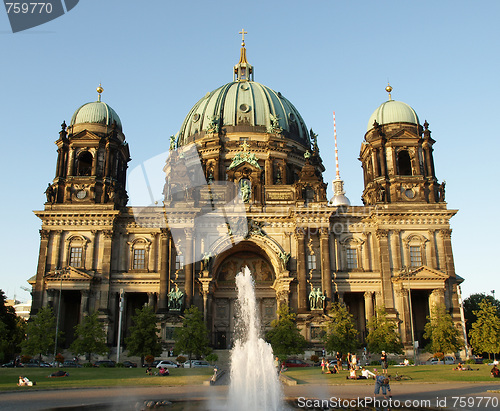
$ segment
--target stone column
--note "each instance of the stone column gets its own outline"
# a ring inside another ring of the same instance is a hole
[[[374,292],[372,291],[366,291],[364,294],[364,300],[365,316],[367,321],[368,321],[373,317],[374,313],[373,298]]]
[[[80,293],[80,324],[81,324],[86,314],[88,314],[89,308],[88,309],[89,294],[90,294],[89,290],[81,290]]]
[[[186,307],[189,307],[192,303],[194,287],[194,271],[195,265],[193,259],[193,228],[184,228],[185,236],[185,264],[184,268],[185,272],[185,281]]]
[[[99,306],[99,310],[107,312],[109,308],[108,303],[110,283],[111,263],[112,244],[113,238],[113,230],[103,230],[103,250],[102,267],[101,271],[102,275],[102,279],[100,289]]]
[[[400,271],[402,267],[401,253],[400,234],[401,230],[393,230],[392,240],[393,252],[393,265],[394,271]]]
[[[152,292],[149,292],[147,293],[148,297],[148,307],[149,307],[154,309],[156,293]]]
[[[272,185],[273,183],[273,161],[272,157],[269,157],[265,162],[265,184],[268,185]]]
[[[36,314],[39,309],[42,308],[43,298],[43,294],[44,278],[46,270],[48,245],[49,239],[50,231],[42,229],[39,231],[40,235],[40,239],[39,256],[36,277],[35,290],[34,288],[32,307],[32,314]]]
[[[94,149],[92,155],[93,153],[93,159],[91,171],[91,176],[96,176],[97,171],[98,155],[98,149]]]
[[[74,175],[75,154],[75,147],[70,147],[69,151],[68,166],[68,175],[72,176],[73,175]]]
[[[168,305],[168,271],[170,258],[169,254],[169,250],[170,232],[166,229],[162,229],[160,235],[160,254],[158,259],[160,266],[160,276],[159,299],[159,312],[166,312]]]
[[[400,317],[402,321],[401,326],[401,330],[402,344],[412,346],[411,325],[410,313],[409,304],[409,293],[406,288],[402,288],[396,291],[396,298],[398,302],[398,310]],[[401,286],[404,287],[404,285]]]
[[[63,247],[62,236],[63,231],[62,230],[58,230],[54,232],[54,233],[52,241],[52,247],[54,260],[53,261],[54,265],[53,269],[61,268],[62,264],[60,262],[60,255],[62,247]]]
[[[296,255],[297,267],[298,293],[298,309],[299,313],[307,312],[307,287],[306,268],[305,245],[305,234],[302,228],[296,228],[295,233],[297,244],[297,251]]]
[[[432,229],[429,230],[430,248],[430,265],[428,261],[427,264],[432,268],[437,270],[438,268],[438,264],[436,256],[436,247],[435,234],[436,230]]]
[[[91,232],[92,236],[90,242],[86,242],[84,246],[85,248],[85,260],[84,265],[85,269],[90,270],[92,270],[93,266],[94,250],[95,234],[92,234],[96,231]]]
[[[320,228],[319,232],[320,234],[320,245],[321,263],[322,285],[323,292],[326,294],[327,300],[327,304],[324,306],[330,305],[332,301],[332,278],[330,268],[329,238],[329,232],[327,228]]]
[[[394,303],[392,295],[392,286],[388,240],[388,234],[386,230],[377,230],[376,234],[379,244],[378,248],[380,253],[380,268],[382,284],[382,289],[384,305],[389,313],[394,311]]]
[[[442,229],[440,231],[442,236],[443,242],[443,249],[445,261],[445,267],[447,274],[451,277],[455,277],[455,272],[451,241],[451,237],[452,229]]]

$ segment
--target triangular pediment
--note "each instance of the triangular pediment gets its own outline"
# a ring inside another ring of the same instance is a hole
[[[393,138],[402,139],[419,139],[420,137],[406,129],[402,129],[397,131],[389,136],[388,135],[388,139],[395,139]]]
[[[71,140],[75,139],[84,140],[100,140],[101,138],[92,132],[88,130],[83,130],[71,136]]]
[[[450,276],[443,272],[426,266],[423,266],[412,269],[410,268],[407,272],[395,273],[393,278],[393,282],[407,282],[409,277],[410,283],[426,281],[443,282],[447,280]]]
[[[257,164],[253,164],[247,161],[243,160],[242,162],[232,168],[233,171],[237,172],[241,170],[246,169],[250,171],[251,172],[257,171],[261,171],[261,169],[259,165]]]
[[[73,267],[67,267],[66,269],[62,270],[53,271],[47,274],[46,278],[45,276],[46,281],[64,281],[62,282],[69,281],[89,281],[93,279],[93,275],[88,272],[84,270]]]

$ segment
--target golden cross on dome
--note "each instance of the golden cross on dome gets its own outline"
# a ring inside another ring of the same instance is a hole
[[[244,38],[245,34],[249,34],[245,31],[244,30],[243,28],[242,31],[241,31],[238,33],[242,35],[242,46],[246,45],[245,44]]]

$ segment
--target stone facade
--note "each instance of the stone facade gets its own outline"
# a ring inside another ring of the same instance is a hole
[[[411,346],[410,295],[415,339],[421,341],[426,318],[433,303],[444,303],[457,323],[461,321],[456,289],[461,279],[455,275],[451,242],[450,220],[457,211],[448,209],[444,197],[444,184],[438,184],[435,174],[429,125],[394,123],[374,126],[365,136],[360,155],[365,177],[364,206],[331,206],[327,199],[323,164],[313,131],[310,138],[294,138],[298,131],[271,118],[269,127],[251,126],[246,115],[250,108],[240,106],[241,115],[232,125],[212,119],[208,127],[173,141],[164,169],[165,183],[163,203],[142,207],[128,207],[125,186],[129,149],[120,127],[101,122],[63,124],[59,137],[56,177],[49,186],[44,210],[34,212],[42,221],[38,271],[30,281],[33,287],[32,315],[45,305],[61,306],[61,325],[68,346],[72,339],[74,326],[88,313],[97,310],[107,330],[109,345],[116,345],[120,294],[124,300],[124,338],[136,308],[147,304],[155,308],[166,348],[172,344],[173,329],[180,324],[180,310],[193,304],[202,309],[215,348],[231,347],[236,313],[235,275],[246,265],[254,275],[262,325],[269,328],[279,304],[287,304],[296,313],[299,326],[310,342],[320,344],[320,330],[330,303],[343,300],[353,315],[363,341],[366,335],[366,323],[378,306],[385,306],[389,315],[397,321],[404,345]],[[243,85],[248,79],[236,78]]]

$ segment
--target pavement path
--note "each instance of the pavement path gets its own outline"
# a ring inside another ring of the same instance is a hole
[[[0,393],[0,411],[25,411],[68,410],[72,407],[80,407],[72,409],[100,411],[104,404],[114,404],[110,409],[123,411],[135,409],[136,404],[141,404],[146,400],[159,400],[180,401],[186,404],[203,401],[197,410],[221,410],[228,393],[228,385],[215,386],[137,387],[109,388],[62,389],[54,390],[30,390]],[[380,403],[381,406],[389,405],[394,408],[394,401],[399,401],[399,405],[409,405],[421,409],[480,410],[500,409],[500,393],[487,392],[490,390],[500,390],[500,385],[492,383],[407,383],[391,383],[393,398],[391,403]],[[309,385],[283,386],[285,397],[301,409],[309,409],[316,405],[334,405],[334,401],[353,401],[358,406],[358,399],[369,401],[366,405],[373,405],[373,384],[359,385],[342,384],[344,385]],[[383,401],[383,396],[377,396],[376,400]],[[185,406],[185,410],[196,409]],[[489,404],[485,403],[489,398]],[[324,401],[319,403],[313,401]]]

